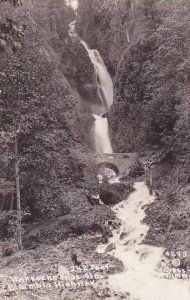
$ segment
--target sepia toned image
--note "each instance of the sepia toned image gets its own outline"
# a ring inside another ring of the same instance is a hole
[[[0,0],[0,300],[190,300],[190,0]]]

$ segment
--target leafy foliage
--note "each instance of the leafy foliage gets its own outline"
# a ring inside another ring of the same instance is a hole
[[[69,193],[81,188],[84,184],[84,171],[86,167],[86,161],[82,154],[81,137],[77,124],[79,117],[80,109],[79,104],[62,72],[58,56],[50,45],[49,40],[52,36],[49,28],[43,29],[48,17],[50,7],[48,3],[46,10],[41,9],[37,15],[36,8],[23,8],[14,13],[14,23],[12,20],[13,8],[9,8],[9,20],[7,24],[15,27],[16,33],[20,27],[15,25],[21,20],[25,20],[24,34],[19,35],[19,40],[22,44],[18,51],[5,51],[0,54],[1,71],[0,76],[1,101],[0,105],[1,115],[0,133],[2,140],[0,151],[4,158],[1,162],[2,166],[1,178],[14,186],[15,177],[14,170],[14,138],[17,133],[18,145],[20,177],[22,207],[28,208],[33,217],[44,217],[61,215],[70,212],[67,203]],[[10,203],[11,195],[15,195],[15,188],[10,191],[7,187],[4,193],[6,202]],[[68,28],[69,17],[61,23],[63,27]],[[39,30],[38,21],[43,23],[42,29]],[[39,13],[44,13],[44,19],[39,18]],[[66,4],[62,1],[62,10]]]
[[[113,135],[113,141],[115,145],[120,145],[117,151],[131,151],[144,149],[147,147],[154,149],[164,148],[168,151],[172,151],[177,152],[176,130],[181,122],[182,118],[181,109],[184,101],[188,102],[184,98],[184,91],[188,89],[189,76],[187,68],[189,59],[188,56],[188,42],[186,38],[189,32],[187,24],[189,15],[188,12],[188,2],[184,0],[183,5],[173,0],[168,2],[164,1],[152,1],[147,0],[138,9],[140,14],[145,16],[143,17],[144,34],[140,37],[135,36],[132,43],[127,48],[124,52],[123,56],[118,68],[116,79],[116,101],[112,108],[111,117],[111,123],[113,132],[118,133]],[[120,117],[116,118],[116,111]]]

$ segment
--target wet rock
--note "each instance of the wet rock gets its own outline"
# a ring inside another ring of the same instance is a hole
[[[130,244],[130,240],[129,240],[124,243],[125,246]]]
[[[73,87],[75,87],[82,98],[88,103],[97,104],[101,103],[99,98],[97,89],[95,76],[94,72],[94,68],[91,62],[87,52],[81,44],[78,39],[72,39],[68,40],[67,49],[62,55],[62,62],[64,66],[63,70],[64,74],[67,78]],[[75,51],[72,50],[74,47]]]
[[[112,184],[103,184],[100,188],[100,199],[107,205],[117,204],[118,203],[123,200],[127,198],[130,193],[134,190],[132,186],[132,185],[124,183],[116,183]]]
[[[122,181],[128,180],[129,178],[132,179],[136,178],[143,175],[144,174],[144,170],[143,165],[139,162],[138,158],[137,160],[133,162],[133,163],[127,171],[123,174],[122,175],[120,179]]]
[[[125,238],[126,236],[127,238],[128,233],[124,232],[123,231],[120,235],[120,238],[121,240]]]
[[[114,243],[112,243],[108,245],[105,250],[105,253],[109,252],[116,249],[116,247]]]
[[[106,226],[109,226],[107,227],[111,229],[111,230],[119,228],[121,225],[121,223],[119,219],[114,219],[116,220],[107,220],[105,223]]]
[[[90,194],[86,196],[88,197],[87,198],[90,204],[94,206],[95,205],[99,205],[100,203],[100,199],[98,194],[96,195]]]

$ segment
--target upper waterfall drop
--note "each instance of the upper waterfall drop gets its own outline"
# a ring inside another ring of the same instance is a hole
[[[94,49],[90,49],[86,42],[79,38],[75,32],[76,20],[73,20],[69,25],[69,33],[70,37],[78,37],[80,41],[80,42],[86,50],[94,67],[96,76],[96,81],[98,90],[98,94],[101,100],[102,105],[106,107],[108,112],[113,102],[113,83],[110,75],[98,50]]]
[[[97,80],[97,84],[99,95],[100,98],[103,105],[106,104],[108,111],[113,102],[113,83],[110,74],[109,74],[102,58],[98,50],[92,49],[90,49],[86,43],[82,40],[81,39],[81,43],[87,51],[92,63],[93,64],[96,71]]]
[[[69,31],[68,32],[70,36],[74,36],[77,37],[77,33],[76,35],[75,30],[76,20],[72,21],[69,25]]]
[[[81,44],[85,48],[94,67],[96,78],[96,82],[98,93],[98,95],[101,100],[101,105],[103,109],[104,113],[108,112],[113,102],[113,83],[110,75],[98,50],[92,49],[89,48],[86,42],[79,38],[75,31],[76,19],[69,24],[69,35],[74,38],[78,38]],[[95,138],[96,152],[99,153],[113,153],[113,152],[109,136],[108,119],[101,115],[93,114],[95,121]]]

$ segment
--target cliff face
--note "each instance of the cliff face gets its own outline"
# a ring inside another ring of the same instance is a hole
[[[178,0],[164,1],[145,0],[139,1],[104,1],[94,0],[87,5],[85,1],[80,1],[78,23],[77,30],[91,46],[98,49],[103,57],[108,68],[113,76],[114,84],[114,102],[110,111],[109,118],[112,143],[115,152],[137,151],[142,154],[145,158],[161,165],[153,169],[155,188],[164,189],[164,194],[160,202],[153,205],[149,210],[150,222],[154,223],[155,211],[157,212],[158,231],[153,239],[161,242],[166,241],[172,231],[175,239],[180,229],[179,225],[172,216],[177,214],[178,210],[183,210],[187,199],[187,193],[189,178],[189,134],[190,126],[189,117],[190,111],[189,98],[189,83],[190,79],[188,70],[190,53],[189,52],[189,43],[187,39],[190,29],[188,21],[189,17],[189,2],[185,0],[179,2]],[[162,222],[161,214],[167,216],[167,222]],[[185,213],[187,219],[189,214],[187,209]],[[185,223],[185,229],[189,228],[189,224]]]

